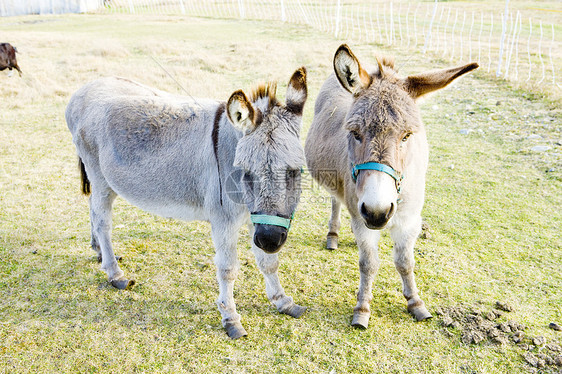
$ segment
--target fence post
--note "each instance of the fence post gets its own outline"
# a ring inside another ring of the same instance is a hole
[[[133,14],[135,13],[135,10],[133,5],[132,0],[128,0],[129,10],[130,13]]]
[[[428,33],[427,33],[425,41],[423,50],[423,54],[425,54],[429,45],[431,40],[431,36],[432,28],[435,17],[437,10],[438,0],[435,0],[432,15],[429,26]]]
[[[518,49],[520,37],[522,25],[522,17],[520,12],[518,11],[517,15],[518,15],[519,22],[518,27],[517,40],[515,44],[515,79],[517,82],[518,78],[518,69],[519,57],[518,59],[519,47]]]
[[[493,31],[493,13],[491,13],[491,20],[490,33],[488,47],[488,66],[487,71],[489,74],[491,67],[491,50]]]
[[[297,3],[301,13],[304,20],[305,24],[310,25],[312,25],[311,24],[307,15],[302,5],[300,0],[297,0]]]
[[[241,19],[245,18],[244,0],[238,0],[239,11],[240,17]]]
[[[335,36],[337,39],[339,34],[341,23],[341,0],[337,0],[336,13],[336,18],[335,23],[336,21],[335,28]]]
[[[552,33],[552,37],[550,46],[549,51],[549,55],[552,71],[552,84],[555,85],[556,85],[555,69],[553,62],[552,55],[552,49],[554,42],[554,26],[555,25],[551,24]]]
[[[513,30],[512,28],[513,33],[511,39],[511,45],[509,51],[507,55],[506,68],[505,76],[507,78],[509,74],[509,70],[513,53],[513,51],[515,43],[515,39],[517,31],[517,23],[520,15],[519,11],[516,15],[515,21],[513,24],[513,18],[511,15],[511,19],[513,26]]]
[[[500,48],[498,61],[498,65],[497,69],[496,74],[497,77],[501,76],[501,67],[503,54],[505,37],[507,26],[508,8],[509,0],[506,0],[506,4],[504,13],[502,29],[502,33],[500,43]]]

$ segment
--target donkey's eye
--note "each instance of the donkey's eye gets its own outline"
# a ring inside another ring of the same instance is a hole
[[[362,138],[361,134],[360,134],[356,131],[351,131],[350,133],[354,138],[356,140],[360,142],[362,141]]]
[[[246,182],[251,182],[253,179],[253,177],[251,173],[247,171],[245,172],[244,172],[243,176],[243,180]]]
[[[301,169],[290,169],[286,171],[286,177],[290,179],[296,178],[296,177],[300,176],[301,172]]]
[[[408,133],[402,138],[402,142],[406,142],[408,139],[412,134],[413,133]]]

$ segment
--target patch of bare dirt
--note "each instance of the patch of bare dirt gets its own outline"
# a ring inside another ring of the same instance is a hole
[[[484,344],[513,345],[522,350],[522,359],[534,368],[545,368],[558,369],[562,368],[562,348],[560,344],[554,341],[548,342],[544,336],[534,336],[525,325],[509,318],[509,314],[515,310],[509,303],[498,301],[493,307],[485,308],[462,304],[448,307],[437,307],[435,313],[439,316],[441,324],[444,328],[443,333],[451,338],[455,336],[454,330],[460,331],[461,342],[467,345],[473,344],[475,345]]]

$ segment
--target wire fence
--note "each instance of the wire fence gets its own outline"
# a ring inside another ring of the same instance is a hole
[[[477,61],[482,69],[496,77],[547,91],[562,92],[562,40],[562,9],[552,17],[531,18],[522,10],[511,8],[508,0],[489,10],[470,8],[459,2],[419,1],[315,0],[98,0],[99,12],[111,13],[167,15],[183,15],[216,18],[259,20],[272,20],[296,24],[304,24],[330,34],[335,38],[350,42],[372,43],[431,54],[444,60],[459,62]]]
[[[521,11],[510,8],[507,0],[505,8],[494,11],[467,10],[451,3],[398,1],[387,2],[327,0],[155,0],[110,0],[103,11],[125,13],[180,14],[195,16],[261,20],[272,20],[307,25],[330,34],[339,39],[405,48],[417,49],[423,53],[429,53],[450,61],[477,61],[484,70],[498,77],[539,87],[547,85],[556,90],[561,90],[562,50],[557,32],[562,25],[534,20],[523,16]]]

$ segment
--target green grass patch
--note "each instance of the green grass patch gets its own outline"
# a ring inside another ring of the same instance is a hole
[[[306,27],[270,22],[218,20],[181,17],[98,15],[65,15],[2,19],[3,38],[18,47],[23,78],[0,75],[0,372],[114,372],[353,373],[380,372],[495,373],[520,372],[529,369],[516,345],[463,344],[458,332],[446,333],[439,318],[416,324],[406,310],[399,278],[393,266],[389,236],[383,235],[380,251],[381,267],[374,285],[370,327],[363,332],[349,327],[358,284],[358,258],[347,212],[343,211],[340,249],[331,252],[324,249],[330,206],[327,194],[316,188],[305,189],[288,242],[281,254],[280,276],[287,293],[309,309],[300,320],[278,314],[265,297],[263,281],[249,248],[247,232],[242,233],[238,252],[242,266],[234,294],[248,338],[230,341],[220,325],[220,316],[214,304],[217,293],[209,224],[195,222],[187,223],[150,216],[119,199],[115,203],[113,241],[124,271],[139,283],[131,292],[112,289],[89,247],[88,200],[80,195],[75,152],[63,115],[71,94],[83,84],[101,76],[120,75],[175,93],[226,100],[233,91],[265,80],[278,79],[282,96],[291,73],[302,64],[308,68],[309,100],[305,108],[303,140],[312,120],[314,101],[324,79],[330,74],[333,54],[340,42]],[[528,326],[528,335],[543,335],[550,341],[561,341],[560,333],[546,328],[549,322],[562,322],[560,303],[561,276],[562,160],[560,103],[489,80],[477,71],[421,103],[431,149],[424,216],[432,235],[416,243],[417,283],[429,309],[460,304],[492,307],[496,300],[509,301],[516,309],[508,316]],[[448,66],[444,62],[421,55],[389,51],[378,45],[355,45],[354,50],[364,60],[378,52],[395,54],[404,74]],[[548,145],[548,152],[532,151],[535,145]]]

